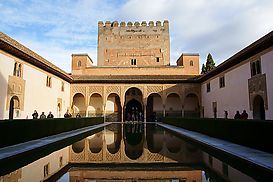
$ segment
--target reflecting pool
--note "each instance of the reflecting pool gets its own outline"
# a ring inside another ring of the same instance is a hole
[[[231,181],[255,181],[255,176],[250,176],[233,167],[228,161],[223,161],[215,157],[212,153],[205,150],[197,144],[191,143],[185,139],[165,130],[155,124],[132,123],[132,122],[123,124],[113,124],[109,125],[102,130],[85,138],[81,138],[76,142],[61,149],[59,149],[35,161],[31,161],[28,165],[22,167],[0,177],[0,182],[11,181],[20,181],[24,182],[35,181],[66,181],[75,182],[98,181],[147,181],[200,182]]]

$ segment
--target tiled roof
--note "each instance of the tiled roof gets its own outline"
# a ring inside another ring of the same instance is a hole
[[[0,32],[0,48],[7,52],[11,53],[11,54],[16,56],[34,65],[43,69],[66,80],[67,81],[71,81],[71,76],[67,73],[42,57],[28,48],[18,42],[5,34],[2,32]]]

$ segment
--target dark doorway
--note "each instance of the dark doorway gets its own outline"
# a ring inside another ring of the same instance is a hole
[[[19,100],[20,99],[16,96],[13,96],[10,101],[9,112],[9,118],[11,121],[14,117],[14,109],[18,109],[16,110],[20,109]]]
[[[125,116],[127,121],[132,120],[136,120],[138,121],[143,119],[141,118],[139,118],[140,113],[142,113],[143,116],[143,113],[142,104],[138,101],[135,99],[130,100],[126,105],[125,110]]]
[[[10,101],[9,114],[9,120],[12,120],[14,116],[14,101],[13,96]]]
[[[265,120],[265,113],[264,102],[263,98],[259,95],[258,95],[254,98],[253,107],[253,117],[254,119],[258,119]]]

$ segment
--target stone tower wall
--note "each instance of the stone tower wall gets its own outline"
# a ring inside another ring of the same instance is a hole
[[[152,20],[148,24],[144,21],[140,23],[138,22],[133,23],[131,22],[126,23],[121,21],[120,25],[117,21],[113,22],[107,21],[106,20],[105,25],[102,21],[98,22],[98,66],[155,66],[170,65],[170,47],[169,28],[169,24],[166,20],[162,23],[158,20],[155,24]]]

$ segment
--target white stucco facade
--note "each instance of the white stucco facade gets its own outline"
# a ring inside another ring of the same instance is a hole
[[[239,111],[241,114],[245,109],[248,114],[248,118],[251,119],[253,118],[253,110],[250,106],[253,101],[250,99],[248,81],[251,77],[251,65],[250,65],[253,60],[261,60],[261,74],[265,74],[266,80],[266,89],[267,95],[268,109],[265,109],[265,119],[273,120],[273,90],[272,92],[273,87],[272,83],[273,75],[272,71],[273,65],[273,52],[272,48],[271,48],[248,59],[232,67],[201,83],[201,100],[205,119],[206,118],[214,118],[214,107],[216,107],[216,112],[217,118],[225,118],[225,111],[229,112],[228,113],[228,118],[234,118],[236,111]],[[220,83],[219,79],[224,76],[225,80],[225,86],[220,89]],[[207,84],[210,83],[210,92],[207,91]]]
[[[266,112],[266,118],[271,119],[272,121],[273,117],[273,82],[273,51],[271,51],[261,56],[261,62],[262,70],[261,70],[263,74],[266,74],[266,80],[267,92],[268,106],[268,110],[264,111]]]
[[[22,66],[22,76],[15,79],[24,80],[24,91],[20,94],[23,94],[23,99],[19,98],[19,102],[23,102],[23,107],[20,108],[18,113],[14,114],[14,119],[25,118],[32,118],[32,114],[34,110],[38,111],[39,115],[43,112],[47,115],[50,110],[55,117],[62,117],[70,105],[70,83],[69,83],[62,79],[22,60],[5,52],[1,51],[0,54],[0,80],[1,84],[0,93],[1,102],[0,109],[0,119],[9,119],[9,110],[8,105],[10,101],[10,97],[8,93],[8,87],[9,77],[17,77],[13,75],[15,62],[19,62]],[[51,87],[46,86],[47,76],[51,77]],[[16,96],[17,92],[10,94]],[[62,90],[62,83],[64,88],[62,92]]]
[[[6,105],[7,94],[8,84],[8,78],[11,73],[12,75],[14,63],[14,59],[3,54],[3,51],[0,50],[0,86],[0,102],[1,106],[0,113],[0,119],[6,118],[4,117],[8,111],[5,110]]]

